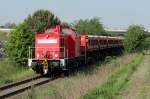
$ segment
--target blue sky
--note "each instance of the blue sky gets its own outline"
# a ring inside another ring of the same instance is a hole
[[[23,21],[28,15],[39,9],[46,9],[51,11],[56,15],[63,21],[69,22],[69,23],[74,21],[75,20],[90,18],[95,17],[100,17],[105,27],[114,28],[119,28],[123,29],[128,27],[129,25],[134,24],[138,24],[143,25],[146,29],[150,29],[150,11],[149,13],[150,7],[150,0],[1,0],[0,7],[0,25],[2,25],[8,22],[14,22],[18,23]]]

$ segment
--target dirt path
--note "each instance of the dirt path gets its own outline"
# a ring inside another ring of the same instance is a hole
[[[143,60],[140,64],[137,69],[129,79],[129,81],[126,87],[128,88],[126,89],[120,93],[122,94],[117,97],[120,99],[147,99],[147,98],[150,99],[150,97],[148,98],[148,93],[147,93],[150,88],[150,55],[145,55]]]

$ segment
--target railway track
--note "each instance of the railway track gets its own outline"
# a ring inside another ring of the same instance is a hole
[[[39,75],[37,75],[35,76],[30,78],[20,81],[8,84],[0,87],[0,99],[6,98],[22,92],[28,89],[29,89],[34,86],[38,86],[42,84],[46,83],[55,79],[57,78],[45,78]]]

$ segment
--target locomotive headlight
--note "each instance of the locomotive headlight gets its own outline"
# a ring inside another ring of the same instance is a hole
[[[41,58],[40,57],[40,54],[38,52],[37,54],[37,59]]]
[[[58,54],[56,52],[54,56],[56,57],[54,58],[58,58]]]
[[[58,59],[58,53],[56,51],[54,55],[56,59],[57,57]]]

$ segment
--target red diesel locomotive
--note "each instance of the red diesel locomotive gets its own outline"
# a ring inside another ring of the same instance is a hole
[[[35,46],[29,48],[29,54],[28,65],[37,73],[43,74],[47,74],[53,71],[58,70],[64,70],[64,71],[68,70],[73,67],[79,66],[81,64],[86,64],[89,60],[90,62],[90,58],[97,56],[100,54],[100,50],[102,50],[114,48],[120,48],[123,46],[122,42],[122,38],[116,37],[104,36],[84,35],[78,35],[75,30],[69,26],[63,25],[65,26],[59,25],[55,25],[57,26],[49,26],[43,34],[35,34]]]

